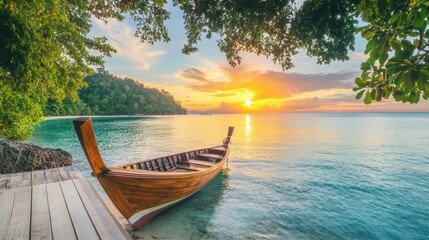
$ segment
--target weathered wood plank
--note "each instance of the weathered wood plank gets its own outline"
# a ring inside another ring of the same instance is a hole
[[[190,162],[188,163],[193,164],[201,165],[205,166],[210,167],[216,164],[211,162],[205,161],[192,159],[188,161]]]
[[[51,227],[48,200],[47,192],[45,183],[40,185],[34,185],[32,188],[31,226],[31,239],[52,239]]]
[[[60,168],[58,169],[61,177],[62,181],[66,181],[71,179],[71,175],[70,177],[69,172],[66,168]]]
[[[42,170],[15,174],[0,175],[0,190],[0,204],[0,239],[100,239],[130,239],[125,231],[111,214],[98,195],[95,190],[75,167],[66,167],[57,169]],[[76,183],[70,180],[61,183],[62,179],[75,179]]]
[[[101,239],[129,239],[128,235],[115,219],[115,217],[110,213],[102,200],[96,193],[94,188],[90,185],[86,179],[81,178],[75,179],[73,181],[76,187],[87,211]]]
[[[73,225],[78,239],[99,239],[96,231],[95,230],[86,210],[76,189],[75,186],[71,180],[67,181],[60,182],[63,193]]]
[[[41,170],[37,171],[34,171],[30,174],[32,174],[32,185],[35,186],[33,185],[45,184],[47,183],[45,173],[45,171]]]
[[[216,154],[206,153],[202,153],[204,154],[199,154],[196,156],[208,158],[223,159],[224,157],[224,156]]]
[[[8,189],[26,187],[31,186],[31,172],[21,172],[23,173],[7,174],[10,175],[10,180],[6,188]]]
[[[8,190],[14,192],[14,202],[9,224],[7,232],[5,239],[29,239],[30,235],[29,233],[30,227],[31,205],[31,187],[24,187]]]
[[[44,170],[46,176],[47,182],[45,183],[57,182],[62,181],[62,179],[60,175],[59,168],[52,168],[54,169],[50,169]]]
[[[0,190],[5,189],[6,189],[10,181],[10,174],[0,174]]]
[[[211,150],[222,151],[223,152],[227,151],[227,147],[223,146],[217,146],[219,147],[214,147],[209,150]]]
[[[16,190],[5,189],[4,190],[0,190],[0,239],[5,239],[5,238],[10,221],[14,200],[14,191]]]
[[[65,169],[69,172],[69,176],[73,179],[83,178],[83,176],[80,171],[78,171],[75,167],[71,166],[69,167],[68,167]]]
[[[49,209],[50,213],[51,219],[52,234],[54,239],[76,239],[76,237],[72,223],[69,214],[59,182],[51,183],[46,185],[47,189]]]

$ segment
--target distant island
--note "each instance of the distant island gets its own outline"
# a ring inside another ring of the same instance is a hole
[[[50,116],[83,115],[155,115],[178,114],[186,114],[186,109],[181,106],[180,102],[176,101],[172,95],[167,91],[154,88],[150,88],[146,87],[141,83],[129,78],[121,78],[114,76],[103,70],[99,69],[98,73],[92,75],[84,79],[89,86],[78,91],[79,98],[75,102],[70,99],[66,99],[62,102],[57,102],[50,99],[44,108],[44,116]]]

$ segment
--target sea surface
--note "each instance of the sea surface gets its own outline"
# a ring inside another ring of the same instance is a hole
[[[196,115],[129,118],[94,118],[94,126],[100,150],[107,165],[112,166],[194,149],[219,145],[226,135],[228,126],[235,126],[228,169],[224,169],[212,182],[194,196],[155,218],[142,229],[133,233],[137,237],[147,239],[429,239],[429,113],[372,113],[368,114],[295,114],[273,115]],[[75,166],[93,181],[97,181],[90,174],[90,170],[73,129],[71,119],[48,120],[40,125],[29,142],[47,147],[62,148],[72,153]]]

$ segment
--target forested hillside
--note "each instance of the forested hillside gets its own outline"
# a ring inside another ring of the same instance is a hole
[[[78,115],[123,115],[146,114],[185,114],[186,110],[181,107],[180,103],[176,102],[171,94],[164,90],[160,90],[155,88],[146,88],[143,84],[128,78],[122,79],[106,73],[98,73],[88,77],[84,81],[88,83],[88,87],[81,89],[78,94],[80,98],[74,102],[67,98],[62,104],[51,100],[47,103],[44,109],[45,116]]]

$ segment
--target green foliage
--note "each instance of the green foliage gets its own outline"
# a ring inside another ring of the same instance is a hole
[[[153,88],[146,88],[143,84],[128,78],[122,79],[115,77],[105,72],[102,74],[95,74],[86,78],[88,87],[79,91],[79,99],[74,102],[67,98],[62,104],[54,101],[49,101],[44,110],[46,116],[73,115],[87,115],[91,114],[98,115],[123,115],[146,114],[185,114],[186,110],[180,106],[180,104],[175,101],[173,96],[166,91]]]
[[[391,94],[395,100],[398,101],[413,103],[418,103],[422,97],[426,101],[429,97],[429,30],[427,27],[429,19],[429,1],[408,1],[382,0],[362,0],[357,7],[357,12],[368,25],[361,27],[358,30],[364,38],[368,40],[364,54],[369,54],[369,58],[361,65],[362,72],[361,77],[356,79],[357,86],[354,90],[359,91],[356,97],[361,96],[362,89],[366,89],[367,96],[364,101],[367,105],[373,101],[379,101],[389,98]]]
[[[241,62],[240,52],[252,52],[272,58],[274,62],[280,64],[285,70],[293,67],[291,58],[298,53],[298,49],[303,48],[307,49],[307,54],[311,56],[318,56],[318,63],[328,63],[334,60],[348,60],[347,54],[348,50],[353,50],[354,38],[356,20],[354,14],[355,0],[318,0],[304,1],[301,7],[292,2],[287,0],[279,1],[267,1],[263,0],[251,1],[212,1],[198,0],[194,1],[174,0],[174,4],[180,7],[184,13],[185,28],[187,33],[188,40],[183,49],[183,53],[188,54],[198,50],[195,46],[203,34],[210,39],[213,33],[218,33],[221,38],[217,41],[220,49],[226,56],[229,63],[233,66]]]
[[[0,136],[5,137],[11,139],[25,139],[29,137],[33,131],[33,127],[34,123],[39,121],[43,117],[42,112],[40,105],[27,95],[12,91],[10,87],[4,84],[0,80],[0,108],[2,112],[0,116]],[[5,112],[6,110],[12,110],[6,113]]]
[[[103,37],[99,38],[91,38],[87,37],[91,27],[90,20],[91,15],[89,11],[90,5],[85,1],[48,0],[44,1],[8,0],[0,0],[0,76],[1,92],[0,133],[6,137],[13,139],[26,139],[30,134],[34,125],[42,120],[42,106],[49,98],[59,101],[67,97],[73,99],[77,99],[77,90],[85,86],[84,77],[94,71],[87,65],[103,65],[102,56],[92,56],[88,50],[95,50],[104,55],[109,55],[115,50],[106,43],[107,39]]]

